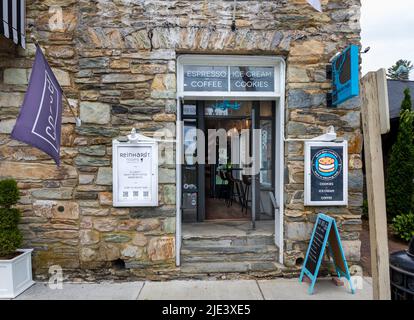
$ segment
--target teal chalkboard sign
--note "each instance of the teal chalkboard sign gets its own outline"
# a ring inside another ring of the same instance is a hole
[[[309,288],[309,294],[312,294],[315,285],[326,247],[328,247],[330,255],[333,260],[338,277],[344,276],[349,282],[352,293],[355,293],[352,283],[344,252],[342,246],[338,230],[334,219],[330,217],[320,213],[317,218],[306,255],[299,280],[301,282],[303,281],[303,277],[306,276],[311,280],[311,284]]]

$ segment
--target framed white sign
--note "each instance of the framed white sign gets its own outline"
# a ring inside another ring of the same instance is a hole
[[[149,207],[158,206],[158,142],[149,141],[133,143],[122,143],[115,140],[113,142],[113,203],[114,207]]]
[[[346,206],[348,203],[348,146],[347,141],[339,142],[317,142],[307,141],[305,145],[305,206]]]

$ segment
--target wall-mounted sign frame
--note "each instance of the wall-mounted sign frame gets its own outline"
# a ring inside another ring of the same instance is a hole
[[[120,142],[117,140],[113,140],[113,203],[114,207],[151,207],[158,206],[158,143],[150,139],[142,141],[134,142]]]
[[[359,47],[355,45],[350,45],[337,57],[332,62],[332,76],[333,82],[332,105],[336,106],[354,97],[359,95]]]
[[[348,203],[348,145],[347,141],[337,142],[326,142],[306,141],[305,146],[305,193],[304,197],[306,206],[346,206]]]

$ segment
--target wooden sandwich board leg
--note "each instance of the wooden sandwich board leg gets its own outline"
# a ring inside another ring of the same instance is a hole
[[[335,271],[337,273],[339,280],[342,276],[346,278],[349,284],[352,295],[355,291],[349,270],[345,255],[342,246],[338,229],[337,228],[336,223],[333,223],[333,227],[331,229],[331,233],[329,234],[329,238],[328,245],[330,254],[335,267]]]

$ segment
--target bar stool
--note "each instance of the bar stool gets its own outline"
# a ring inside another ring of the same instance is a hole
[[[232,206],[233,202],[233,200],[237,201],[237,198],[243,209],[243,201],[244,201],[240,186],[240,180],[236,180],[233,176],[231,171],[226,171],[225,174],[229,182],[230,206]]]
[[[244,200],[242,206],[242,213],[244,207],[246,210],[246,214],[247,214],[249,202],[250,204],[252,201],[249,197],[251,186],[252,181],[251,176],[246,175],[242,175],[242,179],[243,183],[245,186],[243,194],[244,198]]]

